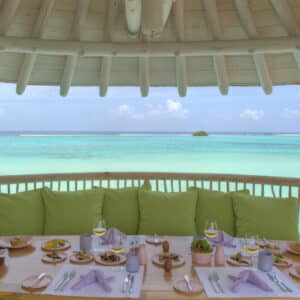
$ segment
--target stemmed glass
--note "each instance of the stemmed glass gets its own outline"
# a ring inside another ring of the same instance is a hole
[[[115,253],[119,253],[124,252],[125,249],[123,240],[121,236],[120,236],[118,241],[117,241],[111,245],[111,251]]]
[[[95,225],[93,229],[93,231],[94,235],[99,236],[103,236],[106,232],[106,224],[104,219],[102,218],[98,220]]]
[[[251,236],[246,237],[244,241],[244,250],[250,255],[251,259],[251,263],[253,267],[256,267],[255,259],[256,255],[257,254],[259,250],[259,246],[257,243],[257,237],[253,235],[249,235]]]
[[[207,220],[205,226],[204,233],[207,238],[212,239],[216,237],[217,237],[218,233],[218,229],[217,222],[215,221]]]

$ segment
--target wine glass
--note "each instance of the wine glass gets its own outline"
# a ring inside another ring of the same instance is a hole
[[[123,241],[123,239],[120,235],[119,239],[110,246],[112,252],[115,253],[119,253],[124,252],[125,248]]]
[[[106,232],[106,224],[104,219],[102,218],[98,220],[95,225],[93,229],[93,231],[94,235],[99,236],[103,236]]]
[[[207,238],[211,239],[217,237],[218,234],[218,230],[217,223],[216,221],[207,220],[205,226],[204,233]]]
[[[259,250],[260,249],[258,244],[257,243],[257,237],[253,235],[249,235],[251,236],[246,237],[244,241],[244,250],[250,255],[251,259],[251,263],[254,268],[255,266],[255,257]]]

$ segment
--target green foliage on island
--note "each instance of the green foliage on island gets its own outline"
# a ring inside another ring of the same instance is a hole
[[[204,131],[197,131],[193,133],[193,136],[208,136],[208,133]]]

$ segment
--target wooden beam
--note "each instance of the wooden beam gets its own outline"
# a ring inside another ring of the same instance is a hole
[[[203,0],[203,3],[206,15],[208,26],[214,40],[222,40],[222,33],[219,14],[218,13],[216,0]],[[227,95],[228,93],[229,80],[227,71],[226,62],[224,55],[219,55],[213,59],[215,71],[219,89],[222,95]]]
[[[158,57],[173,57],[177,55],[190,56],[238,55],[251,55],[261,53],[279,54],[286,53],[292,53],[300,48],[300,37],[281,37],[261,39],[222,40],[216,41],[182,42],[158,42],[154,43],[110,42],[89,42],[46,39],[0,36],[0,52],[29,53],[49,55],[78,55],[81,57],[101,57],[105,56],[122,57],[137,57],[141,56]]]
[[[104,33],[104,39],[108,41],[112,41],[113,40],[113,36],[115,21],[117,17],[119,9],[119,1],[117,0],[107,0],[106,19]],[[99,86],[99,95],[102,97],[106,96],[110,80],[112,62],[113,58],[111,53],[110,55],[102,58],[101,63],[100,77]]]
[[[86,20],[88,13],[89,8],[90,0],[78,0],[78,2],[76,12],[73,23],[73,27],[71,35],[71,39],[76,40],[80,40],[81,38],[81,30]],[[74,76],[78,60],[78,55],[69,55],[71,56],[67,56],[62,77],[61,81],[60,90],[60,94],[61,96],[65,96],[68,94],[71,83]]]
[[[179,96],[184,97],[186,96],[187,90],[187,75],[186,56],[176,55],[175,59],[176,61],[176,82]],[[184,13],[184,0],[177,0],[174,4],[174,10],[175,24],[177,40],[181,42],[184,41],[185,34]]]
[[[254,39],[259,37],[256,26],[254,21],[253,16],[248,3],[248,0],[235,0],[235,5],[237,9],[242,25],[249,38]],[[266,59],[264,54],[254,54],[253,57],[256,68],[257,73],[260,83],[264,90],[265,94],[272,94],[272,82],[270,74],[267,65]]]
[[[285,28],[289,35],[294,36],[296,36],[300,35],[300,27],[297,22],[294,13],[289,5],[287,0],[271,0],[272,5],[274,8],[276,12],[279,17],[282,24]]]
[[[125,12],[127,24],[128,31],[131,36],[136,37],[138,34],[140,30],[141,24],[142,4],[142,0],[125,0]]]
[[[110,80],[111,70],[112,60],[112,56],[102,57],[101,71],[100,78],[100,96],[102,97],[106,96]]]
[[[169,15],[172,7],[173,0],[142,0],[142,20],[141,29],[143,34],[148,37],[155,37],[160,36],[163,31]]]
[[[20,3],[20,0],[5,0],[3,4],[3,7],[0,16],[0,35],[5,35],[7,32],[10,25],[11,24],[16,12],[18,7]]]
[[[271,0],[271,2],[276,12],[279,17],[282,24],[285,28],[287,32],[290,36],[299,36],[300,34],[300,28],[299,24],[298,24],[294,13],[286,0]],[[297,50],[293,52],[293,55],[298,68],[300,71],[300,52]]]
[[[139,57],[139,77],[140,89],[142,97],[147,97],[149,92],[150,80],[149,62],[149,58],[147,57]]]
[[[23,94],[30,79],[31,74],[36,60],[37,54],[25,54],[21,67],[19,71],[17,80],[16,89],[17,94]],[[50,15],[54,5],[55,0],[42,0],[40,10],[32,31],[32,36],[36,38],[42,38],[44,34],[48,19]]]

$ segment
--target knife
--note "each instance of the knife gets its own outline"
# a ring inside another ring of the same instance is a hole
[[[130,277],[129,273],[127,273],[124,279],[122,288],[122,292],[125,293],[127,290],[128,285],[129,281],[129,275]]]

